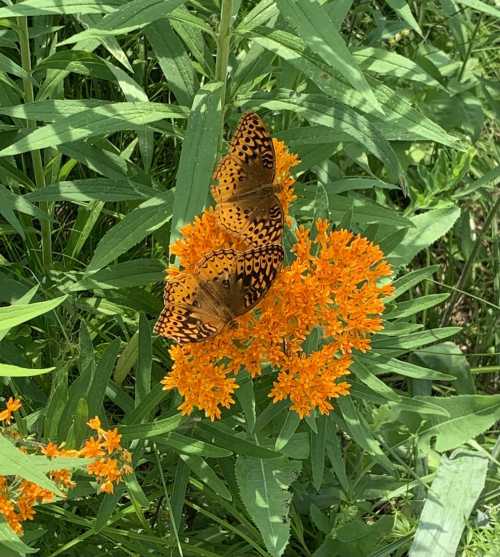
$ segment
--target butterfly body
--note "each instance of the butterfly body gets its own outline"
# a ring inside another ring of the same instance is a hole
[[[203,341],[218,334],[227,326],[234,327],[236,318],[253,308],[268,291],[281,265],[283,258],[283,248],[278,245],[267,245],[241,252],[231,249],[223,249],[212,252],[198,263],[192,273],[182,272],[166,283],[164,294],[164,308],[155,326],[155,333],[175,340],[181,343]]]

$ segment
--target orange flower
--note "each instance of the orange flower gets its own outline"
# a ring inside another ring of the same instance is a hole
[[[121,436],[116,428],[109,431],[104,431],[103,435],[105,442],[105,444],[108,454],[111,454],[116,449],[120,448]]]
[[[81,454],[85,457],[89,458],[102,456],[105,454],[102,448],[99,440],[95,438],[90,438],[86,440],[83,448],[81,450]]]
[[[349,394],[349,384],[338,380],[349,373],[352,350],[366,351],[370,349],[370,335],[382,329],[383,298],[393,290],[389,284],[381,285],[379,280],[392,274],[379,248],[364,238],[345,230],[330,231],[328,221],[319,220],[315,222],[316,236],[311,238],[310,231],[301,227],[296,232],[297,241],[293,248],[295,259],[281,271],[270,290],[256,310],[237,318],[237,330],[227,328],[215,337],[205,342],[173,346],[169,352],[174,363],[171,373],[162,380],[165,389],[178,389],[184,400],[178,409],[186,415],[198,407],[212,420],[221,417],[221,408],[232,406],[237,385],[235,377],[243,368],[254,377],[260,374],[262,362],[268,362],[279,373],[269,396],[276,402],[288,398],[292,408],[303,418],[316,408],[322,413],[331,412],[333,398]],[[234,241],[225,237],[217,223],[213,210],[209,209],[183,230],[184,238],[175,243],[172,251],[178,255],[182,265],[189,267],[213,249],[237,246],[222,243]],[[299,162],[295,155],[290,155],[283,143],[273,140],[277,158],[275,183],[279,183],[280,197],[286,216],[289,204],[294,198],[290,168]],[[314,333],[318,341],[306,348],[303,343]]]
[[[101,428],[101,422],[98,416],[93,417],[95,418],[90,419],[87,423],[88,427],[96,431],[99,431]]]
[[[8,425],[11,422],[13,413],[21,408],[22,404],[20,400],[10,397],[7,402],[6,409],[0,412],[0,421],[6,422]]]

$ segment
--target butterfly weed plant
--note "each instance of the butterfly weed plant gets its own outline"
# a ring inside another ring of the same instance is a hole
[[[30,0],[0,5],[0,506],[0,556],[9,557],[39,551],[40,555],[271,556],[498,555],[498,422],[500,411],[497,323],[498,309],[498,52],[492,46],[500,10],[490,1],[461,2],[266,0],[75,2],[68,0]],[[207,339],[184,343],[182,326],[163,321],[181,342],[153,335],[154,322],[175,306],[164,287],[165,267],[171,284],[201,283],[199,277],[238,278],[248,288],[238,307],[213,305],[202,317]],[[252,182],[228,141],[244,113],[257,113],[268,129],[264,152],[274,151],[273,174],[268,159]],[[244,181],[244,195],[220,188]]]

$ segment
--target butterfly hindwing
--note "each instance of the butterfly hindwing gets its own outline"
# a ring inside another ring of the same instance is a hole
[[[213,304],[201,287],[198,280],[192,273],[180,273],[175,278],[166,282],[164,292],[164,307],[154,328],[154,332],[158,335],[173,339],[180,343],[203,341],[217,334],[226,324],[220,317],[217,311],[214,311]]]

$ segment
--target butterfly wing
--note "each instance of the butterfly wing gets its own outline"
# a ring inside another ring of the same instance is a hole
[[[247,312],[259,303],[267,293],[279,271],[284,257],[283,249],[281,245],[273,244],[250,249],[240,253],[236,262],[236,274],[233,287],[236,294],[232,298],[232,302],[231,311],[236,315],[240,315]]]
[[[193,274],[181,273],[166,283],[164,291],[164,307],[154,327],[154,332],[161,336],[173,339],[180,343],[198,342],[203,341],[214,336],[220,332],[226,323],[214,309],[212,301],[200,286],[199,281]]]
[[[222,159],[213,176],[214,180],[218,181],[218,185],[213,188],[213,194],[216,201],[236,201],[250,192],[259,192],[265,186],[271,194],[275,171],[275,154],[272,139],[268,132],[262,119],[255,113],[247,113],[241,119],[237,129],[232,139],[228,155]]]
[[[281,243],[284,223],[284,217],[281,203],[276,195],[272,194],[265,197],[254,195],[248,196],[236,202],[219,202],[216,207],[216,212],[220,224],[230,231],[243,237],[251,246],[258,246],[275,243]]]
[[[262,246],[241,252],[230,249],[217,250],[200,262],[197,268],[198,275],[201,285],[210,291],[212,296],[217,298],[228,313],[228,320],[241,315],[252,309],[263,297],[267,293],[279,270],[283,260],[284,252],[280,244]]]

